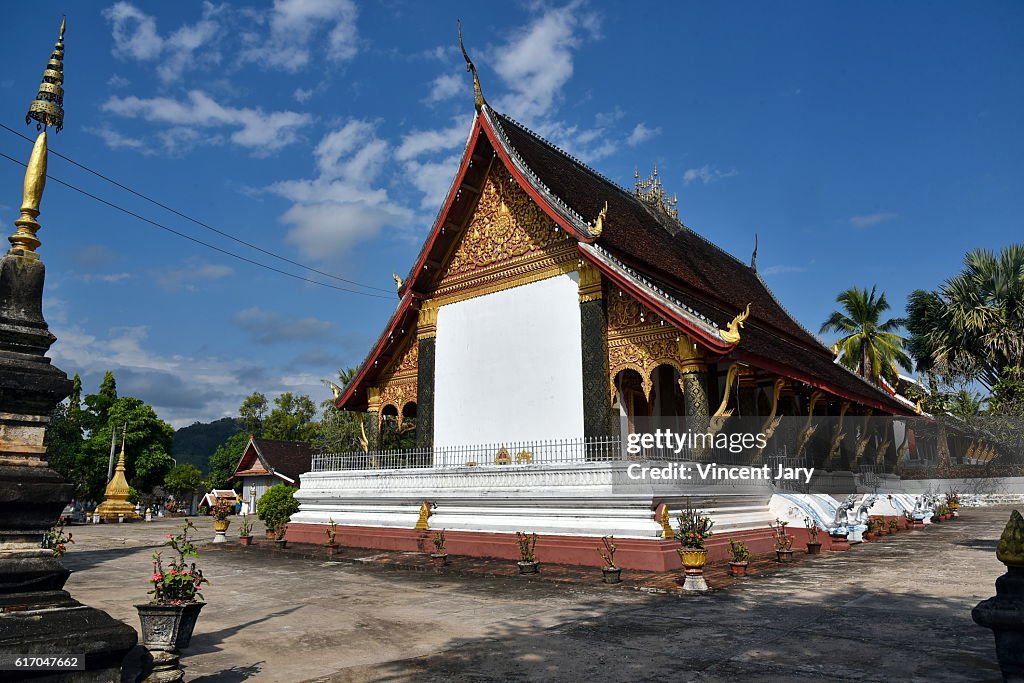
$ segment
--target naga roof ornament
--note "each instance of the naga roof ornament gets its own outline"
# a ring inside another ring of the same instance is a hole
[[[750,313],[751,304],[748,303],[745,310],[735,317],[728,325],[726,330],[720,332],[720,337],[727,342],[731,344],[737,344],[740,340],[741,336],[739,330],[744,326],[745,320],[749,317]]]
[[[461,50],[467,65],[467,71],[472,73],[473,81],[475,104],[475,108],[479,111],[483,106],[487,104],[483,94],[476,68],[469,56],[463,42],[461,27],[461,21],[457,21],[459,41]]]

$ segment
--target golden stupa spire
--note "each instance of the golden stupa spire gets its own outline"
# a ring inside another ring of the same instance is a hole
[[[461,21],[457,21],[459,41],[461,50],[467,65],[467,71],[472,72],[473,80],[475,103],[475,109],[480,110],[486,103],[483,94],[476,68],[469,56],[463,42],[461,27]]]
[[[30,104],[26,117],[26,124],[35,119],[37,130],[41,131],[36,140],[26,170],[23,192],[23,199],[20,216],[15,222],[18,231],[8,238],[12,245],[10,253],[38,259],[35,249],[41,244],[36,234],[40,226],[37,220],[46,177],[48,150],[47,145],[47,128],[52,127],[57,133],[62,129],[64,116],[63,105],[63,79],[64,35],[67,21],[63,18],[58,39],[46,68],[35,100]]]
[[[122,446],[113,476],[106,486],[104,494],[104,501],[97,507],[96,512],[101,518],[113,520],[119,517],[125,519],[137,519],[138,515],[134,506],[128,501],[131,491],[125,475],[125,450],[126,428],[122,435]]]

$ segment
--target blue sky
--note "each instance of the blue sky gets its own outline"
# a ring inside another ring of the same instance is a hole
[[[48,269],[45,313],[58,340],[50,353],[60,369],[81,373],[91,392],[106,368],[115,370],[121,392],[144,398],[176,426],[231,414],[250,391],[328,394],[318,380],[361,360],[397,303],[390,273],[406,273],[436,215],[464,144],[473,110],[472,91],[454,36],[458,17],[490,102],[629,188],[636,165],[645,174],[655,162],[687,225],[744,260],[758,232],[760,271],[783,303],[803,323],[816,331],[844,287],[879,285],[899,314],[910,290],[934,287],[955,272],[967,249],[1000,247],[1020,238],[1024,201],[1020,124],[1024,95],[1024,7],[1019,3],[859,3],[665,3],[352,3],[347,0],[224,3],[75,3],[66,36],[65,127],[50,147],[188,214],[293,260],[387,291],[378,299],[312,286],[250,266],[148,226],[53,183],[48,185],[42,208],[41,254]],[[54,42],[60,17],[23,3],[6,6],[0,50],[0,122],[31,135],[22,121]],[[268,257],[222,239],[51,156],[49,173],[174,228],[265,263]],[[23,169],[0,158],[0,211],[16,219]],[[30,144],[0,129],[0,151],[27,160]]]

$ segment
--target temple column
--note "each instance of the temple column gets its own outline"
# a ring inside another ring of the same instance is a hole
[[[579,266],[579,300],[581,320],[583,404],[584,412],[584,436],[588,438],[609,436],[618,433],[618,419],[612,420],[607,335],[607,317],[604,304],[601,275],[595,266],[585,261]]]
[[[417,326],[418,359],[417,372],[417,448],[432,448],[434,427],[434,390],[435,386],[436,328],[438,307],[430,301],[424,303],[420,310]]]
[[[368,396],[366,420],[364,425],[367,439],[367,449],[371,452],[380,450],[381,446],[381,408],[380,389],[376,387],[368,387],[367,392]]]
[[[707,431],[710,416],[707,388],[707,367],[702,363],[693,362],[684,366],[679,382],[683,393],[687,427],[691,432],[699,433]]]

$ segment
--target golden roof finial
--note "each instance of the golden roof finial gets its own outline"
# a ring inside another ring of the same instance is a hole
[[[461,27],[461,20],[457,22],[459,41],[461,50],[467,65],[467,71],[471,72],[473,77],[474,94],[475,102],[475,107],[478,111],[486,104],[475,65],[470,58],[467,52],[463,42]]]
[[[678,221],[678,212],[677,207],[678,199],[675,195],[670,199],[665,192],[663,185],[658,173],[657,165],[655,164],[651,175],[646,179],[640,180],[638,169],[634,169],[635,187],[635,196],[646,203]]]
[[[396,289],[400,291],[404,283],[404,281],[398,274],[393,272],[392,275],[394,281],[396,285]]]
[[[608,202],[606,201],[602,209],[599,213],[595,222],[589,229],[589,232],[596,238],[600,237],[603,231],[603,223],[606,217],[608,209]]]
[[[31,103],[26,116],[26,124],[35,119],[37,123],[37,130],[43,130],[52,126],[57,133],[62,129],[64,113],[63,108],[63,80],[64,36],[66,25],[66,17],[62,20],[59,37],[47,65],[35,100]]]
[[[749,317],[751,305],[748,303],[745,310],[734,318],[728,325],[726,330],[720,332],[720,337],[725,341],[731,344],[735,344],[739,342],[741,337],[739,330],[744,326],[745,320]]]
[[[41,243],[36,234],[40,227],[37,220],[46,179],[48,153],[47,138],[47,128],[52,127],[57,133],[62,129],[64,115],[63,106],[63,66],[64,46],[63,41],[66,24],[65,18],[61,24],[60,35],[46,68],[35,100],[31,103],[26,116],[26,123],[36,120],[37,130],[41,131],[37,137],[25,172],[21,214],[15,222],[16,232],[8,238],[12,246],[9,253],[16,254],[32,259],[39,259],[35,251]]]

